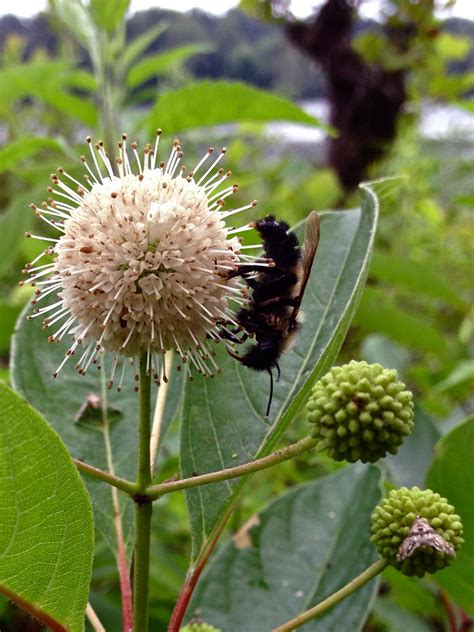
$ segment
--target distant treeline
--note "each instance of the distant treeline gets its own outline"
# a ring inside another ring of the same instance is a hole
[[[298,99],[324,96],[324,80],[317,68],[288,42],[283,31],[280,27],[255,20],[236,10],[232,10],[224,16],[215,16],[197,9],[184,13],[158,9],[151,9],[133,14],[127,22],[127,39],[132,40],[158,23],[165,23],[168,29],[147,49],[147,54],[155,53],[179,46],[194,43],[204,43],[212,47],[212,52],[196,55],[186,63],[186,72],[189,76],[199,78],[223,78],[242,81]],[[36,49],[42,48],[52,55],[57,54],[58,40],[47,14],[40,14],[30,19],[21,19],[11,15],[0,18],[0,48],[2,52],[7,37],[14,34],[21,35],[25,42],[24,59],[28,59]],[[474,21],[452,18],[443,23],[443,31],[470,37],[474,41]],[[453,70],[461,72],[474,66],[474,48],[465,60],[457,61]],[[358,30],[375,29],[379,28],[376,22],[366,21],[358,25]],[[85,53],[83,63],[88,64]]]

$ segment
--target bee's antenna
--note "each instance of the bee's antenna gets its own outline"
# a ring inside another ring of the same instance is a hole
[[[276,381],[278,382],[280,378],[281,374],[281,371],[278,363],[275,362],[274,366],[276,367],[277,371],[277,377]]]
[[[270,390],[267,408],[266,413],[266,417],[269,417],[270,411],[273,395],[273,376],[271,368],[270,367],[267,371],[270,377]]]

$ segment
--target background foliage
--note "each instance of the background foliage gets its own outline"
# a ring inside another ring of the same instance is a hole
[[[101,134],[105,124],[145,142],[157,124],[165,128],[169,142],[178,130],[191,163],[209,143],[229,144],[228,164],[237,176],[246,199],[259,198],[258,214],[270,211],[294,224],[310,211],[359,205],[357,195],[344,193],[333,171],[325,165],[324,147],[313,134],[316,119],[286,98],[324,97],[324,77],[285,40],[279,21],[264,22],[237,11],[218,19],[196,11],[186,14],[154,10],[121,21],[127,3],[91,3],[92,11],[84,11],[79,3],[54,0],[51,13],[25,22],[9,16],[0,20],[0,205],[0,331],[1,377],[9,382],[10,339],[16,319],[30,296],[30,289],[18,288],[19,270],[40,251],[35,241],[22,239],[25,230],[35,229],[35,220],[27,204],[43,200],[48,176],[60,164],[79,177],[78,159],[86,133]],[[415,393],[418,404],[416,431],[397,456],[383,465],[389,484],[429,484],[448,496],[471,530],[473,522],[468,493],[472,475],[458,450],[472,442],[472,419],[462,422],[472,409],[474,315],[472,311],[472,214],[474,199],[469,180],[473,165],[473,139],[450,130],[442,136],[427,135],[419,120],[440,104],[472,112],[473,23],[450,19],[429,39],[421,31],[403,60],[400,52],[386,50],[386,32],[374,23],[358,23],[355,44],[365,59],[387,65],[408,64],[408,103],[398,124],[398,134],[384,161],[372,166],[370,176],[389,174],[407,177],[379,188],[382,210],[368,282],[337,362],[358,357],[396,367]],[[387,571],[365,630],[436,630],[445,625],[447,611],[459,617],[458,605],[473,616],[471,587],[463,580],[473,558],[472,536],[455,567],[433,581],[408,579]],[[151,603],[152,625],[164,627],[182,583],[190,553],[190,536],[184,499],[180,494],[161,499],[154,526],[152,558],[160,562],[152,569]],[[307,456],[256,477],[236,506],[226,538],[278,493],[283,512],[293,494],[310,493],[326,480],[306,483],[322,475],[345,477],[323,456]],[[108,630],[116,630],[121,611],[110,525],[98,520],[91,600]],[[76,442],[77,427],[65,423],[62,386],[58,381],[48,407],[47,420],[91,462],[102,459],[103,448],[89,439],[98,431],[93,417],[84,421],[92,432],[85,443]],[[178,471],[179,431],[176,421],[179,384],[169,414],[170,425],[161,452],[160,481]],[[112,433],[124,470],[134,465],[124,459],[132,443],[121,444],[123,417],[133,403],[122,396],[111,405]],[[220,574],[235,563],[235,546],[229,542],[209,569],[195,598],[206,607],[205,587],[219,581]],[[0,627],[5,631],[21,629],[23,614],[0,600]],[[29,324],[16,357],[29,360],[29,348],[41,353],[36,337],[43,335]],[[77,378],[77,399],[70,399],[67,414],[73,417],[90,385]],[[43,376],[22,375],[38,392],[37,408],[45,401]],[[310,125],[302,131],[315,141],[302,142],[288,134],[290,122]],[[285,443],[307,432],[299,419],[285,434]],[[403,18],[411,2],[393,2],[398,17]],[[100,55],[98,37],[109,41],[109,58]],[[50,376],[46,356],[24,370],[40,366]],[[14,386],[25,393],[17,365]],[[106,108],[111,99],[120,116],[116,117]],[[286,126],[266,127],[267,123],[285,120]],[[441,586],[447,607],[435,596]],[[268,510],[262,512],[263,530]],[[202,126],[227,125],[211,130]],[[116,8],[109,16],[106,5]],[[250,12],[256,3],[246,2]]]

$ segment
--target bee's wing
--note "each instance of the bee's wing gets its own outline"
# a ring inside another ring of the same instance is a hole
[[[306,220],[304,243],[302,253],[302,275],[301,284],[299,290],[299,303],[294,309],[291,319],[295,323],[300,308],[300,304],[304,294],[306,286],[308,282],[316,252],[319,244],[320,236],[320,216],[314,211],[312,211]]]

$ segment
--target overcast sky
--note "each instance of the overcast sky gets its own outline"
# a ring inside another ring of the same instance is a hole
[[[161,0],[157,3],[150,0],[131,0],[131,12],[147,9],[154,6],[158,7],[184,11],[197,7],[206,11],[217,14],[221,14],[234,7],[239,3],[235,0],[202,0],[197,4],[192,3],[191,0]],[[30,16],[46,8],[48,0],[29,0],[22,2],[15,0],[0,0],[0,15],[11,13],[25,17]],[[474,20],[474,0],[457,0],[455,7],[445,12],[444,16],[458,16]],[[314,6],[320,4],[322,0],[292,0],[292,11],[298,16],[304,16],[309,14]],[[379,0],[364,0],[362,7],[366,16],[375,17],[380,4]]]

